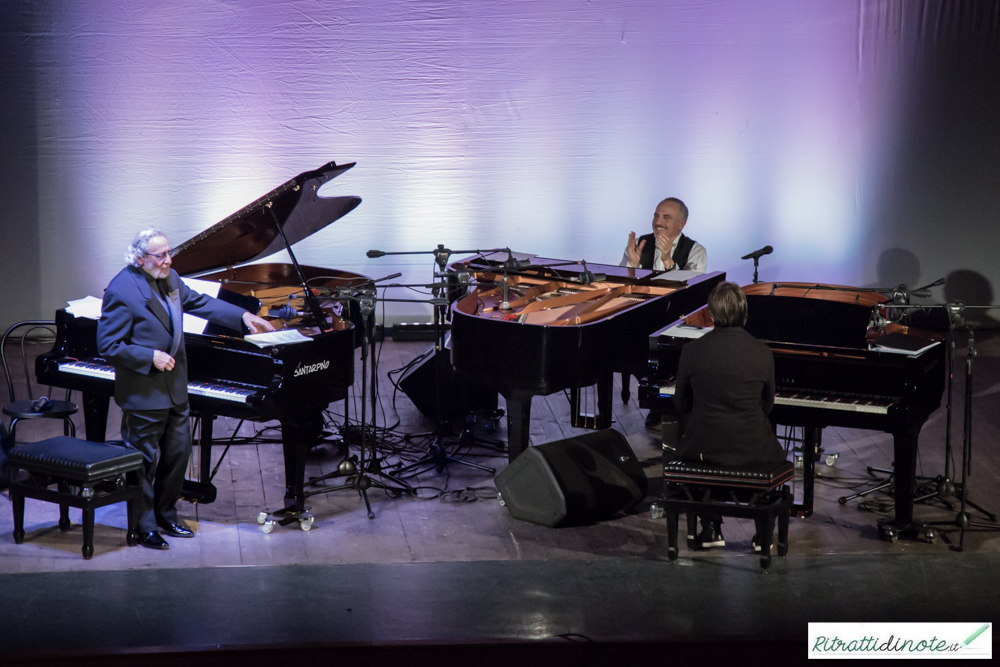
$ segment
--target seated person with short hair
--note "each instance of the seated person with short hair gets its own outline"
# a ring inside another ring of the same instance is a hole
[[[743,327],[747,319],[747,303],[745,295],[735,283],[724,282],[717,285],[708,296],[708,309],[714,321],[713,330],[684,346],[679,361],[674,399],[680,419],[680,436],[675,459],[735,467],[782,462],[786,455],[778,442],[768,416],[774,404],[775,376],[773,353],[766,344],[750,335]],[[721,531],[721,516],[702,516],[702,547],[725,546]]]

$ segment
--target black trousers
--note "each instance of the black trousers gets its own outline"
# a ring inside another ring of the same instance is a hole
[[[167,409],[157,410],[123,411],[121,434],[124,441],[143,455],[144,461],[143,494],[139,502],[140,514],[137,526],[140,532],[158,531],[157,518],[170,522],[177,523],[176,505],[182,491],[186,468],[191,453],[192,443],[188,403]]]

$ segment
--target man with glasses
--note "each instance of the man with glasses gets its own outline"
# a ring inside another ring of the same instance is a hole
[[[166,550],[169,546],[157,529],[176,537],[193,537],[195,533],[178,520],[176,505],[182,491],[185,469],[192,449],[187,388],[188,381],[182,319],[185,312],[232,329],[242,330],[244,325],[254,333],[274,330],[268,321],[238,307],[189,289],[171,267],[172,251],[163,231],[157,228],[147,228],[137,234],[125,253],[127,266],[114,277],[105,291],[97,335],[98,351],[115,369],[115,400],[123,412],[121,434],[126,443],[142,453],[145,461],[138,525],[140,546]]]

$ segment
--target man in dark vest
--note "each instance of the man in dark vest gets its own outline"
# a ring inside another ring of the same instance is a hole
[[[631,232],[628,243],[621,265],[630,267],[666,271],[677,269],[704,273],[707,269],[707,252],[703,246],[681,233],[687,221],[688,209],[681,199],[670,197],[662,201],[657,205],[652,222],[652,233],[640,237],[637,241],[635,232]]]

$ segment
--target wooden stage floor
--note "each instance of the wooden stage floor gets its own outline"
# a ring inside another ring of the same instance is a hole
[[[942,525],[936,544],[904,540],[894,544],[879,539],[875,521],[888,513],[889,495],[876,495],[863,511],[856,500],[841,506],[837,499],[871,483],[866,467],[891,467],[892,437],[878,432],[830,428],[823,435],[824,456],[837,457],[819,465],[814,516],[791,521],[788,558],[774,558],[769,574],[761,576],[750,547],[752,521],[725,520],[726,547],[693,553],[683,550],[675,565],[666,559],[665,520],[652,520],[648,504],[659,488],[661,449],[658,435],[645,430],[633,380],[630,402],[614,400],[615,428],[625,434],[651,480],[651,496],[628,514],[591,525],[551,529],[515,520],[498,503],[492,474],[454,463],[409,479],[416,493],[401,496],[373,488],[368,491],[375,517],[369,520],[360,492],[350,488],[310,497],[316,523],[307,533],[292,524],[265,535],[256,519],[262,509],[282,504],[283,472],[279,434],[265,425],[243,424],[235,435],[254,442],[233,445],[214,478],[219,498],[207,505],[181,504],[181,517],[198,532],[195,539],[171,539],[167,553],[125,546],[125,505],[98,510],[93,559],[81,558],[82,533],[78,523],[67,534],[59,531],[57,506],[27,500],[24,544],[14,545],[11,508],[6,492],[0,495],[0,582],[19,590],[30,583],[55,600],[70,602],[74,594],[66,590],[117,581],[208,593],[199,582],[218,576],[235,586],[265,577],[291,580],[304,567],[366,581],[380,572],[406,586],[422,586],[447,570],[469,587],[459,597],[475,603],[478,589],[494,591],[497,577],[534,577],[537,585],[573,573],[580,581],[562,591],[564,605],[627,607],[630,600],[610,592],[604,602],[586,593],[589,575],[640,577],[629,583],[634,605],[665,617],[655,632],[642,623],[626,628],[601,626],[598,619],[554,628],[525,616],[534,606],[532,590],[523,590],[510,614],[522,610],[517,631],[509,623],[494,632],[462,627],[462,614],[449,613],[450,624],[420,631],[421,623],[381,626],[380,640],[443,643],[473,636],[488,641],[525,638],[523,627],[534,627],[533,639],[577,634],[640,642],[723,637],[733,640],[779,636],[720,615],[714,630],[685,625],[682,618],[665,610],[708,604],[691,600],[642,598],[654,591],[669,598],[672,576],[680,592],[693,584],[711,604],[732,607],[732,619],[739,617],[739,607],[766,579],[776,592],[786,585],[823,582],[813,600],[786,589],[772,629],[804,646],[806,620],[827,620],[823,612],[848,590],[824,593],[825,587],[846,586],[860,603],[872,587],[914,572],[913,589],[900,603],[950,621],[965,610],[996,611],[992,597],[970,607],[959,604],[968,584],[993,585],[1000,560],[1000,532],[968,530],[962,552],[957,552],[958,528]],[[1000,336],[982,331],[975,364],[972,498],[990,511],[1000,510],[1000,409]],[[97,646],[68,629],[78,615],[58,612],[47,619],[54,630],[36,629],[18,638],[0,639],[0,654],[32,657],[39,651],[136,651],[226,644],[226,636],[200,632],[186,638],[180,629],[165,638],[124,634]],[[400,391],[395,397],[386,373],[402,367],[428,349],[431,343],[388,341],[379,349],[377,426],[396,425],[381,446],[389,464],[419,456],[419,440],[403,451],[400,435],[430,430],[432,425]],[[569,426],[567,397],[560,393],[534,400],[530,440],[537,445],[582,432]],[[922,429],[918,473],[933,478],[943,473],[946,412],[941,407]],[[965,353],[961,341],[957,357],[952,435],[955,461],[960,462]],[[335,472],[343,459],[342,448],[332,443],[316,447],[309,456],[307,478]],[[294,646],[311,641],[290,628],[271,629],[256,642],[240,637],[233,643]],[[460,451],[457,457],[502,470],[507,456],[484,446]],[[21,423],[18,439],[28,442],[60,433],[58,423]],[[917,519],[953,522],[958,511],[933,502],[916,506]],[[0,618],[35,618],[27,609],[28,600],[9,599]],[[217,441],[234,433],[239,421],[220,417],[215,426]],[[309,597],[309,591],[290,588],[279,594],[284,605]],[[343,423],[343,403],[330,405],[331,433]],[[934,594],[918,591],[933,568],[945,580],[933,582]],[[329,636],[328,641],[375,641],[375,634]],[[359,415],[360,361],[350,415]],[[108,438],[117,438],[118,414],[113,403]],[[495,433],[476,430],[484,438],[506,439],[503,423]],[[384,608],[382,620],[411,612]],[[210,585],[211,596],[230,595]],[[215,446],[214,464],[224,448]],[[307,578],[294,584],[310,588]]]

